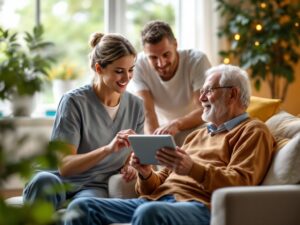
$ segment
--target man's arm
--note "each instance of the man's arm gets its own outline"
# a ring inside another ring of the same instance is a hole
[[[150,91],[143,90],[141,91],[140,91],[136,94],[139,96],[143,99],[144,103],[145,121],[144,126],[144,130],[145,134],[152,134],[159,126],[157,116],[155,111],[153,98],[150,92]]]
[[[200,96],[199,90],[198,90],[193,93],[193,99],[195,103],[195,104],[199,104],[199,108],[196,109],[192,111],[188,114],[182,117],[175,119],[169,123],[156,129],[155,132],[157,134],[166,134],[166,133],[174,135],[179,132],[185,130],[193,128],[198,126],[202,124],[203,122],[201,118],[202,112],[202,108],[199,103],[199,94]]]
[[[203,109],[202,108],[199,102],[200,93],[199,90],[198,90],[193,93],[193,100],[196,105],[200,105],[198,106],[200,107],[192,111],[188,114],[183,117],[181,117],[177,119],[179,126],[179,130],[184,130],[193,128],[202,124],[203,122],[203,120],[201,118]]]

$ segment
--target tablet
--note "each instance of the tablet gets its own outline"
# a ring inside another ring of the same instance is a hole
[[[174,148],[175,150],[176,145],[172,135],[130,135],[129,134],[128,139],[133,150],[136,156],[140,159],[140,163],[143,164],[148,164],[159,165],[159,161],[155,158],[156,152],[156,151],[164,147]]]

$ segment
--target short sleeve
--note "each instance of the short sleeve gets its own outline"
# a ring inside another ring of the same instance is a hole
[[[72,144],[78,147],[80,142],[80,129],[81,131],[80,124],[81,124],[80,119],[80,115],[79,110],[76,106],[75,101],[68,95],[64,95],[61,100],[58,106],[57,110],[54,124],[51,137],[51,140],[59,140],[64,141],[70,144]]]
[[[211,64],[206,55],[202,53],[200,53],[201,55],[197,57],[197,55],[195,59],[191,59],[195,62],[191,63],[192,66],[191,71],[191,77],[193,89],[193,91],[197,91],[197,90],[201,89],[204,83],[205,77],[205,71],[211,67]]]

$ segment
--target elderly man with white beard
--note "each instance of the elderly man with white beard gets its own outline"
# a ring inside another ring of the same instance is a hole
[[[68,210],[80,209],[82,216],[71,221],[66,221],[66,225],[92,224],[131,223],[135,225],[163,225],[167,224],[178,225],[188,224],[203,225],[209,225],[210,219],[211,195],[216,189],[229,186],[248,185],[256,185],[261,182],[268,168],[274,152],[275,141],[264,123],[258,120],[250,118],[246,112],[250,99],[250,83],[247,73],[238,67],[230,65],[220,65],[209,69],[206,73],[205,82],[200,92],[199,100],[203,108],[202,119],[207,122],[207,126],[195,131],[188,136],[182,146],[175,149],[162,148],[157,153],[156,157],[164,167],[158,171],[154,171],[150,165],[142,165],[137,157],[133,155],[130,163],[137,171],[139,175],[136,185],[136,191],[140,194],[140,198],[130,199],[114,199],[84,198],[76,200],[69,205]]]

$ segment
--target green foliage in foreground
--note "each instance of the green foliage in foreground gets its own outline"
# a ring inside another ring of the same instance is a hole
[[[49,142],[40,138],[34,138],[29,135],[27,135],[20,137],[14,131],[14,125],[9,122],[0,121],[0,189],[2,189],[5,182],[12,176],[17,175],[26,180],[30,179],[36,169],[51,168],[56,168],[59,164],[59,158],[63,155],[67,153],[68,149],[65,143],[56,141]],[[4,197],[0,197],[0,225],[48,225],[55,224],[55,221],[59,220],[59,217],[52,205],[43,201],[37,201],[32,204],[26,204],[19,206],[8,205],[5,201]],[[35,153],[22,157],[18,157],[18,154],[22,146],[26,146],[31,141],[35,141],[36,145],[40,146],[40,150]],[[8,144],[8,140],[14,140],[13,144]]]

